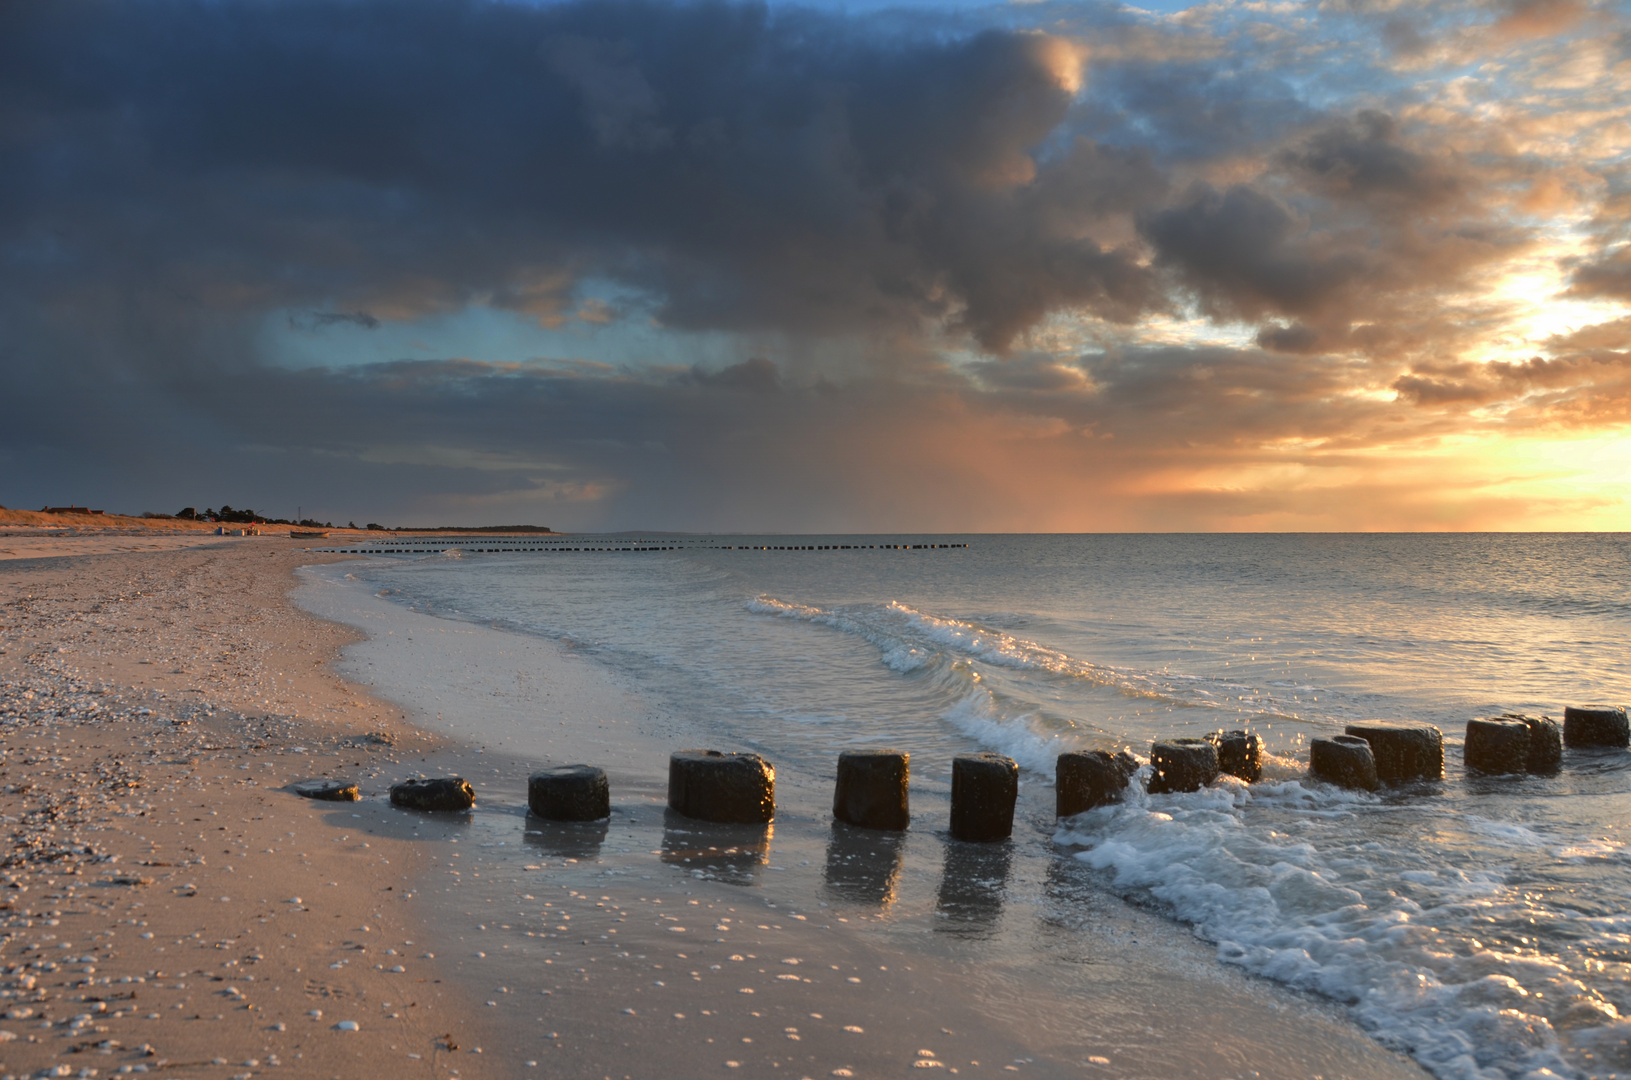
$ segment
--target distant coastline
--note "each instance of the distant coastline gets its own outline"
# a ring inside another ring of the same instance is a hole
[[[171,534],[189,532],[213,534],[224,520],[152,514],[137,516],[99,510],[55,508],[39,511],[17,510],[0,507],[0,528],[12,534],[35,530],[54,532],[65,530],[75,533],[158,533]],[[293,528],[299,530],[321,529],[332,534],[368,535],[380,533],[433,535],[438,534],[497,534],[562,535],[549,527],[539,525],[423,526],[388,529],[377,525],[362,527],[351,525],[334,526],[306,521],[296,523],[257,518],[241,524]]]

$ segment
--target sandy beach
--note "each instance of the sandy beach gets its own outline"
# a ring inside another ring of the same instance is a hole
[[[685,821],[664,810],[666,753],[707,740],[705,718],[663,715],[556,643],[415,613],[348,583],[339,559],[285,539],[262,537],[151,551],[80,553],[64,538],[55,555],[0,562],[0,721],[6,734],[0,805],[11,840],[4,872],[0,1075],[349,1076],[888,1076],[931,1067],[963,1074],[1420,1078],[1418,1068],[1370,1040],[1332,1007],[1227,969],[1185,930],[1095,889],[1072,860],[1002,865],[1003,896],[982,890],[983,851],[943,846],[926,824],[904,838],[836,831],[824,811],[830,777],[781,775],[775,826],[747,832]],[[534,767],[571,761],[603,763],[613,778],[613,818],[590,828],[550,827],[526,816],[525,776]],[[415,815],[393,810],[384,798],[390,782],[419,774],[468,776],[479,793],[473,815]],[[359,779],[361,803],[315,803],[291,794],[288,783],[321,775]]]
[[[291,567],[314,558],[296,546],[155,537],[163,552],[102,554],[114,538],[54,539],[58,557],[0,562],[0,722],[5,733],[0,802],[9,837],[4,872],[4,995],[0,1013],[0,1075],[80,1075],[127,1072],[206,1076],[252,1076],[280,1066],[302,1076],[370,1076],[381,1053],[394,1057],[403,1075],[446,1075],[470,1026],[467,1010],[432,975],[411,885],[424,854],[407,844],[362,836],[348,804],[307,802],[282,790],[291,780],[328,775],[372,776],[408,755],[437,745],[391,709],[328,673],[326,664],[353,635],[295,612],[282,602]]]

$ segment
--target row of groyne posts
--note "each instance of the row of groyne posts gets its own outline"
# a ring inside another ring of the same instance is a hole
[[[678,814],[702,821],[733,824],[765,824],[775,819],[775,766],[756,753],[690,749],[672,753],[669,763],[668,806]],[[890,749],[856,749],[839,754],[833,810],[836,819],[861,828],[901,832],[909,826],[909,753]],[[992,753],[956,755],[953,762],[951,834],[962,841],[995,841],[1011,835],[1018,790],[1018,765],[1010,758]],[[604,769],[584,764],[550,767],[529,775],[528,804],[534,814],[551,821],[585,822],[602,820],[610,815],[610,788]],[[467,810],[474,805],[474,792],[464,779],[455,777],[405,781],[390,788],[392,804],[415,810]],[[1091,767],[1102,759],[1118,765],[1117,759],[1099,752],[1060,755],[1061,775],[1070,767],[1065,759],[1080,759]],[[356,798],[353,794],[321,797]]]
[[[1631,726],[1623,706],[1566,707],[1562,726],[1548,717],[1507,716],[1469,720],[1463,748],[1468,770],[1489,775],[1552,773],[1562,766],[1563,747],[1631,747]],[[1443,779],[1443,733],[1434,725],[1373,721],[1348,725],[1345,734],[1312,740],[1309,772],[1314,779],[1351,789],[1376,790],[1381,784]],[[771,823],[775,815],[774,766],[758,754],[689,749],[670,755],[668,805],[680,815],[708,822],[747,824]],[[902,832],[909,827],[909,753],[889,749],[855,749],[839,754],[833,808],[835,819],[862,828]],[[1154,742],[1147,790],[1153,794],[1198,791],[1225,773],[1253,783],[1261,778],[1263,746],[1260,736],[1240,730]],[[949,831],[956,840],[979,842],[999,841],[1011,836],[1018,789],[1018,766],[1013,759],[992,752],[957,755],[953,761]],[[1064,752],[1056,760],[1056,815],[1064,818],[1121,799],[1139,768],[1131,754],[1092,750]],[[580,764],[551,767],[529,775],[528,808],[542,819],[567,822],[599,821],[610,816],[610,786],[603,768]],[[392,805],[422,811],[468,811],[476,802],[471,785],[461,777],[406,780],[389,789]],[[296,792],[313,798],[356,800],[358,786],[340,781],[315,781],[295,785]]]

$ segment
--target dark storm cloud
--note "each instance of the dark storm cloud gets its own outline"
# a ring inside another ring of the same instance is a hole
[[[1261,328],[1256,336],[1256,343],[1268,351],[1289,354],[1310,354],[1319,350],[1321,343],[1320,333],[1312,328],[1300,323],[1294,323],[1289,325],[1267,325]]]
[[[1460,179],[1438,162],[1402,142],[1397,121],[1387,113],[1365,109],[1351,118],[1341,119],[1313,133],[1279,155],[1281,165],[1303,175],[1317,188],[1337,198],[1392,202],[1404,211],[1416,213],[1454,197],[1461,188]]]
[[[1075,73],[1067,49],[1040,34],[990,31],[954,38],[870,35],[842,19],[745,5],[632,2],[525,7],[468,2],[238,3],[64,1],[7,4],[0,21],[0,152],[6,156],[1,222],[14,242],[40,253],[46,278],[142,277],[149,310],[168,299],[217,307],[339,303],[386,317],[457,307],[476,297],[548,317],[583,276],[600,275],[646,290],[669,327],[843,333],[948,320],[998,351],[1049,310],[1070,305],[1129,320],[1160,300],[1133,253],[1103,247],[1083,234],[1082,222],[1159,194],[1160,180],[1137,154],[1102,151],[1085,141],[1052,158],[1037,153],[1068,113]]]
[[[1257,341],[1267,349],[1290,356],[1335,349],[1414,354],[1425,346],[1453,350],[1455,334],[1442,317],[1440,299],[1534,242],[1534,230],[1503,215],[1479,167],[1457,155],[1430,151],[1425,132],[1406,133],[1394,116],[1373,109],[1299,125],[1273,146],[1261,147],[1261,172],[1253,180],[1220,187],[1208,182],[1192,183],[1178,199],[1134,212],[1138,230],[1153,252],[1155,263],[1213,319],[1261,322]]]
[[[1204,305],[1224,315],[1233,314],[1252,320],[1268,313],[1305,314],[1314,312],[1369,270],[1366,256],[1358,250],[1324,250],[1283,204],[1247,185],[1235,185],[1221,191],[1208,184],[1196,184],[1179,205],[1145,215],[1139,229],[1155,249],[1159,260],[1195,291]]]

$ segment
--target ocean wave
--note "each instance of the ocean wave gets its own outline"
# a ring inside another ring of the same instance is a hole
[[[1403,810],[1376,796],[1291,779],[1257,785],[1227,783],[1188,795],[1152,797],[1135,788],[1124,804],[1101,808],[1061,823],[1055,842],[1081,848],[1075,857],[1104,872],[1111,886],[1123,895],[1156,903],[1216,945],[1220,959],[1277,981],[1345,1003],[1378,1039],[1404,1050],[1442,1080],[1582,1076],[1569,1052],[1602,1037],[1601,1026],[1619,1024],[1617,1010],[1576,977],[1574,959],[1496,940],[1495,924],[1523,925],[1531,935],[1568,920],[1577,933],[1592,930],[1572,912],[1551,909],[1508,881],[1505,853],[1531,852],[1539,835],[1526,828],[1485,828],[1468,821],[1486,844],[1475,865],[1424,865],[1420,856],[1379,842],[1378,836]],[[1591,935],[1600,940],[1624,933],[1618,922]],[[1593,1028],[1565,1043],[1557,1028]]]
[[[928,614],[901,603],[851,605],[826,609],[761,595],[747,604],[748,611],[822,625],[864,637],[881,649],[883,663],[901,673],[913,672],[931,663],[939,652],[949,652],[1005,669],[1048,673],[1119,691],[1124,696],[1185,707],[1218,708],[1216,703],[1204,700],[1205,691],[1185,689],[1180,695],[1152,675],[1122,670],[1074,658],[1063,652],[967,621]]]
[[[1051,782],[1055,777],[1057,757],[1060,753],[1112,743],[1107,737],[1093,738],[1090,734],[1074,728],[1059,729],[1046,726],[1035,712],[1007,713],[998,706],[995,696],[983,687],[975,687],[942,714],[943,718],[983,747],[1011,758],[1023,768],[1047,778]]]

